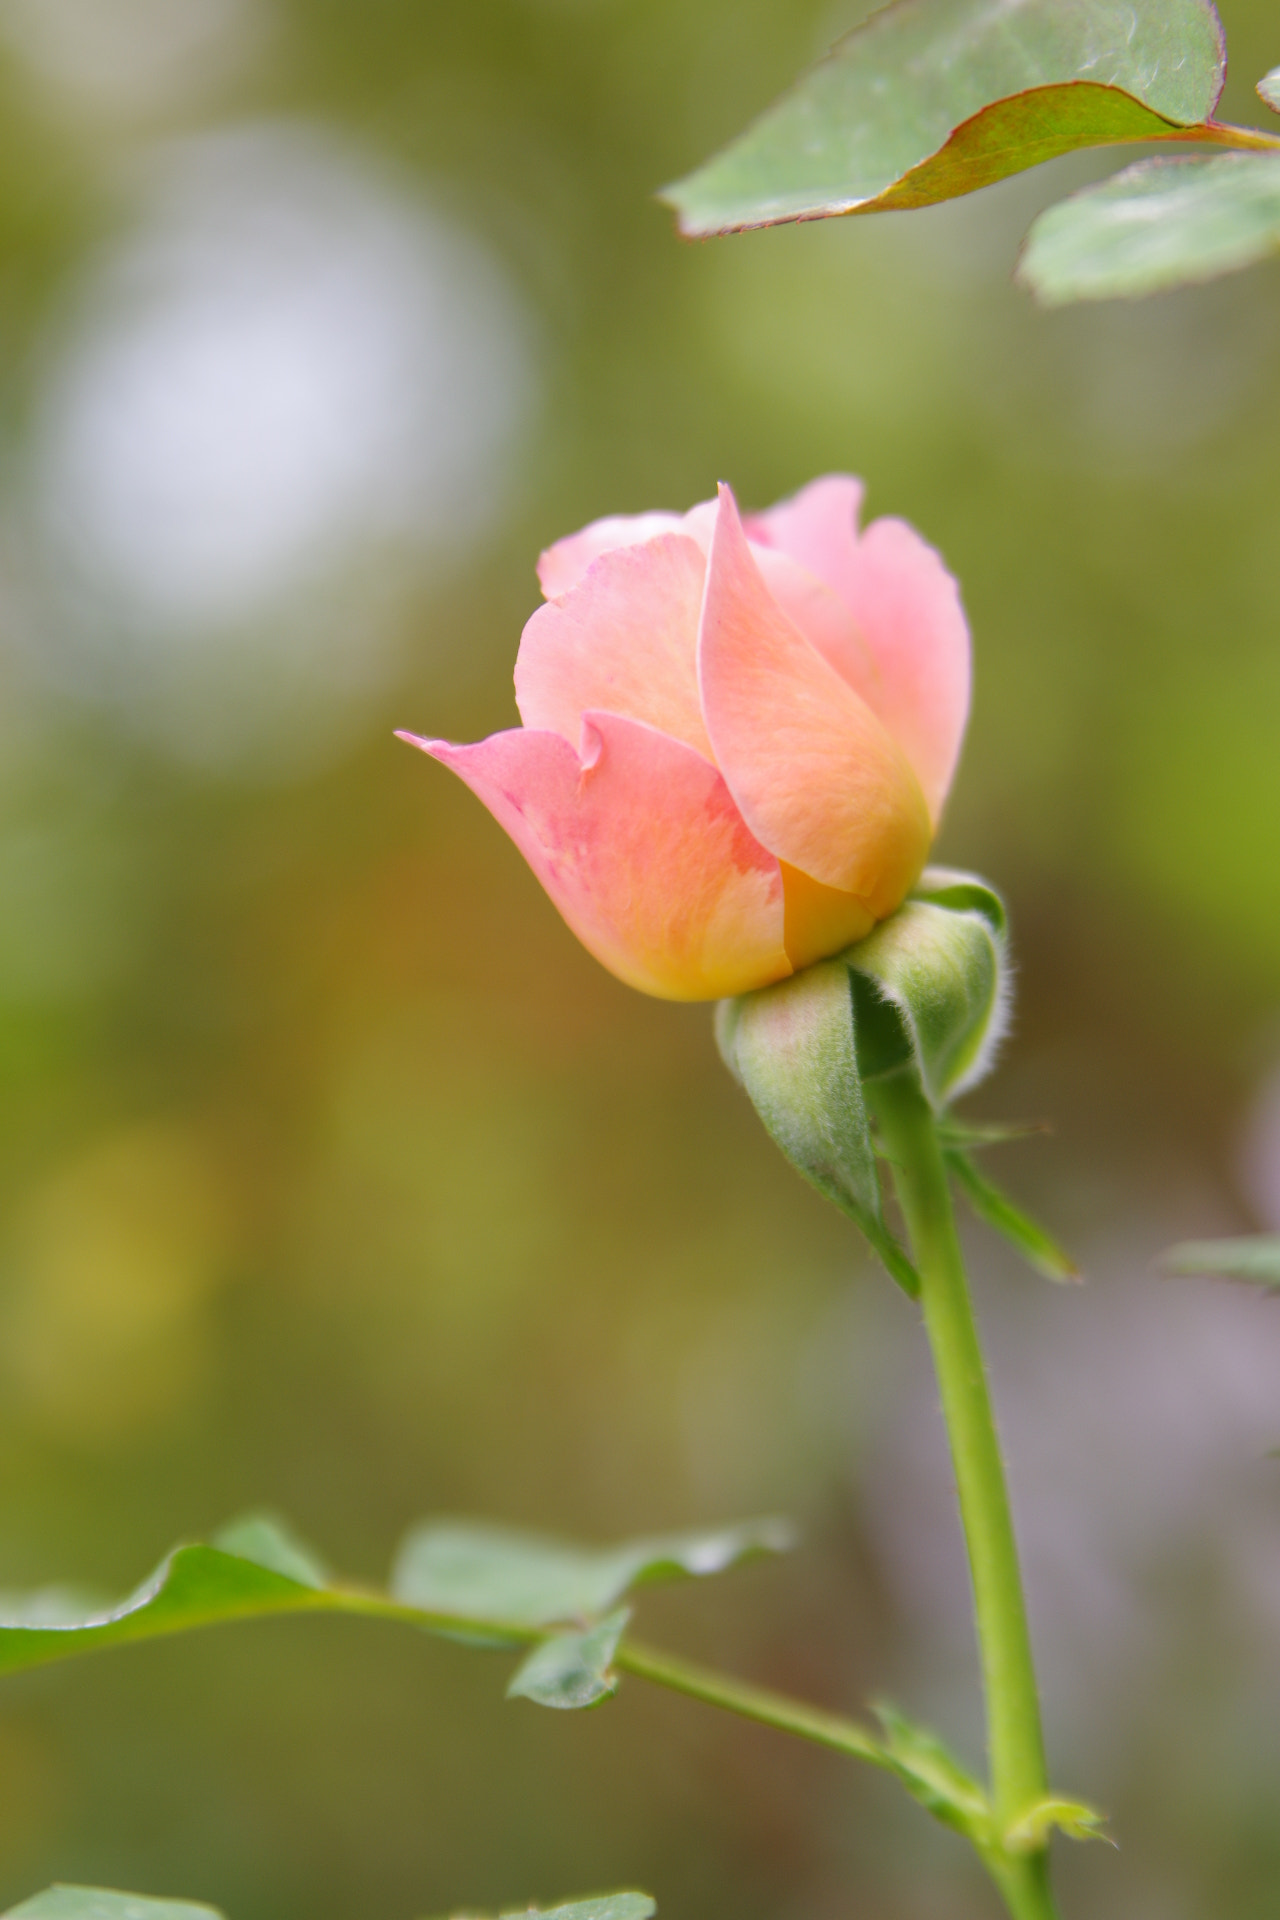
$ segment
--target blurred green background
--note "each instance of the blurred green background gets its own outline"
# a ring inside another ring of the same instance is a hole
[[[1172,1238],[1280,1221],[1280,626],[1280,265],[1148,304],[1038,314],[1008,283],[1018,238],[1036,209],[1113,161],[1073,160],[937,211],[680,245],[651,193],[724,140],[861,11],[795,0],[1,0],[0,137],[0,1587],[73,1579],[124,1591],[170,1546],[253,1504],[284,1511],[344,1570],[377,1579],[409,1520],[446,1509],[604,1538],[780,1508],[800,1518],[805,1545],[788,1563],[644,1602],[647,1634],[840,1707],[884,1693],[980,1749],[964,1575],[936,1410],[913,1311],[774,1153],[714,1056],[707,1011],[643,1000],[578,949],[504,838],[460,785],[390,739],[394,725],[468,740],[514,720],[509,675],[541,545],[601,513],[692,504],[725,476],[752,506],[843,468],[937,543],[962,581],[976,638],[976,715],[940,850],[1005,887],[1016,925],[1020,1016],[1001,1071],[974,1111],[1055,1120],[1054,1138],[1005,1151],[991,1167],[1079,1250],[1088,1287],[1048,1289],[975,1231],[975,1271],[1023,1525],[1057,1781],[1109,1807],[1122,1848],[1063,1851],[1064,1906],[1089,1920],[1273,1917],[1280,1883],[1280,1485],[1280,1317],[1264,1300],[1151,1272]],[[585,1717],[502,1703],[503,1662],[358,1622],[277,1622],[128,1651],[7,1682],[0,1697],[0,1902],[62,1877],[209,1899],[238,1920],[385,1920],[635,1883],[673,1920],[979,1920],[993,1905],[961,1848],[878,1778],[634,1684]],[[1274,6],[1234,0],[1228,116],[1259,118],[1251,81],[1280,58]]]

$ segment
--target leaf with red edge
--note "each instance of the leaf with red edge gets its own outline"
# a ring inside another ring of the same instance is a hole
[[[1221,23],[1208,0],[981,0],[897,0],[839,41],[829,54],[721,153],[661,195],[677,211],[684,234],[704,235],[821,216],[921,206],[960,195],[1077,148],[1131,141],[1202,139],[1221,145],[1257,144],[1265,137],[1211,121],[1226,71]]]

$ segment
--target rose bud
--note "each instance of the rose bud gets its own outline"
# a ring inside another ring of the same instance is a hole
[[[684,516],[656,513],[600,520],[548,549],[538,567],[546,602],[525,625],[514,675],[522,726],[468,746],[401,735],[457,772],[511,836],[574,933],[609,970],[638,989],[671,999],[716,999],[773,983],[855,942],[898,907],[921,872],[955,768],[969,704],[969,637],[956,586],[934,551],[902,520],[882,518],[858,534],[859,481],[831,475],[744,524],[728,487]]]

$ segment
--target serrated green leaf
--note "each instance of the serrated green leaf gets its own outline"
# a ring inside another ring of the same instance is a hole
[[[1079,1280],[1078,1267],[1055,1240],[980,1172],[961,1148],[945,1143],[943,1156],[976,1215],[1011,1243],[1037,1272],[1056,1282]]]
[[[1210,117],[1220,93],[1226,64],[1220,24],[1208,0],[1003,0],[897,0],[840,40],[830,54],[715,158],[661,195],[678,213],[682,232],[698,236],[816,216],[925,205],[968,192],[1060,154],[1096,144],[1177,137]],[[1227,133],[1213,126],[1204,137],[1222,139]]]
[[[723,1057],[750,1096],[770,1136],[804,1177],[855,1221],[894,1279],[911,1295],[919,1291],[914,1267],[885,1224],[875,1149],[863,1091],[856,1028],[859,1018],[848,964],[838,959],[817,964],[777,985],[721,1002],[717,1010],[717,1038]]]
[[[1218,277],[1280,252],[1280,152],[1144,161],[1046,210],[1030,228],[1015,276],[1045,306],[1057,306],[1075,301],[1143,296]]]
[[[223,1920],[216,1910],[203,1904],[159,1899],[97,1888],[56,1885],[4,1913],[3,1920]]]
[[[1186,1275],[1207,1275],[1249,1282],[1274,1290],[1280,1290],[1280,1234],[1264,1234],[1213,1241],[1189,1242],[1176,1245],[1162,1256],[1160,1264],[1167,1272]]]
[[[532,1533],[477,1522],[433,1520],[413,1529],[400,1547],[392,1573],[391,1591],[396,1600],[431,1613],[482,1623],[510,1623],[529,1628],[598,1620],[616,1606],[632,1588],[649,1582],[715,1574],[758,1554],[785,1551],[792,1543],[792,1530],[781,1520],[767,1519],[714,1530],[645,1538],[608,1548],[591,1548]]]
[[[936,895],[916,894],[842,957],[873,984],[880,997],[895,1008],[912,1049],[926,1095],[938,1110],[978,1082],[990,1067],[1007,1022],[1007,975],[1002,905],[984,882],[952,875]],[[862,1069],[867,1078],[897,1065],[891,1053],[882,1062],[862,1057]]]
[[[1257,84],[1256,91],[1265,103],[1275,111],[1280,113],[1280,66],[1264,76]]]
[[[879,1702],[874,1709],[884,1731],[887,1763],[915,1799],[943,1823],[965,1834],[981,1846],[990,1840],[991,1812],[987,1795],[936,1734],[917,1725],[889,1703]]]
[[[591,1707],[612,1696],[619,1682],[611,1667],[619,1642],[631,1615],[629,1608],[620,1608],[586,1632],[572,1632],[556,1635],[537,1646],[521,1665],[507,1688],[508,1698],[521,1697],[554,1709],[581,1709]]]
[[[649,1920],[656,1911],[656,1903],[649,1895],[633,1891],[623,1891],[577,1900],[548,1910],[530,1906],[504,1911],[496,1920]],[[468,1913],[452,1915],[452,1920],[487,1920],[486,1916]]]
[[[1085,1803],[1049,1796],[1035,1804],[1004,1835],[1004,1846],[1012,1853],[1029,1853],[1038,1851],[1045,1845],[1054,1829],[1062,1831],[1067,1837],[1081,1841],[1102,1841],[1115,1844],[1102,1830],[1108,1817]]]

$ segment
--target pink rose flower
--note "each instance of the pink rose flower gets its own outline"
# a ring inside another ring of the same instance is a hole
[[[572,930],[604,965],[635,988],[670,999],[715,999],[770,984],[858,940],[900,904],[922,869],[955,768],[968,710],[969,637],[956,586],[934,551],[901,519],[878,519],[859,535],[860,482],[833,474],[744,524],[729,487],[683,516],[659,512],[599,520],[544,552],[538,570],[546,601],[525,625],[514,676],[522,726],[468,746],[401,735],[457,772],[508,832]]]

